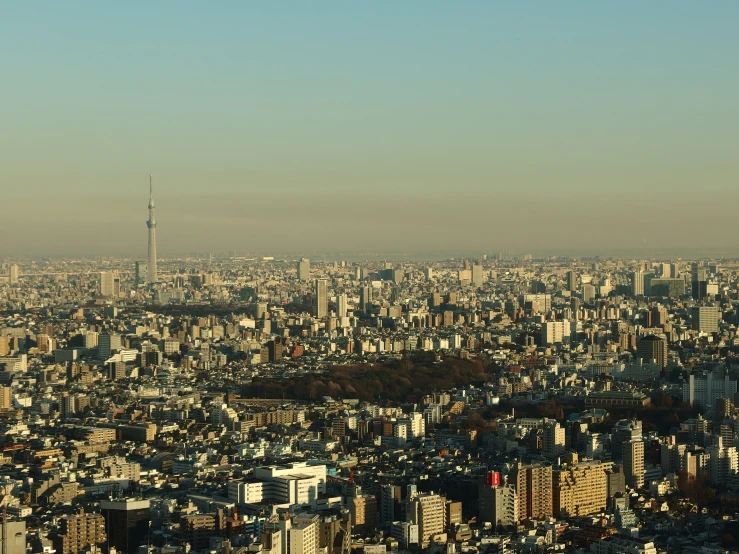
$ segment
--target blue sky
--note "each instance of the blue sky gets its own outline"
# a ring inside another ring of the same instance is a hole
[[[314,249],[391,249],[401,240],[407,249],[494,251],[506,247],[536,250],[611,248],[652,235],[657,247],[733,245],[725,229],[736,199],[739,79],[737,75],[739,2],[437,2],[428,0],[397,2],[54,2],[7,2],[0,6],[0,44],[4,52],[0,180],[6,201],[30,210],[14,210],[10,221],[29,230],[1,253],[145,254],[147,175],[155,174],[161,252],[225,249],[260,251]],[[79,240],[91,225],[100,230],[88,245]],[[562,234],[545,232],[554,221]],[[84,219],[70,216],[86,205]]]

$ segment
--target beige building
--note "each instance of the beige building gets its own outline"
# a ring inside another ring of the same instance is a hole
[[[644,460],[644,441],[640,439],[625,441],[622,445],[622,457],[626,484],[635,489],[643,488],[644,484],[644,475],[645,471]]]
[[[553,509],[555,515],[565,517],[576,517],[588,515],[603,511],[607,505],[608,482],[606,469],[610,468],[611,464],[596,462],[585,462],[568,466],[564,466],[553,473]]]
[[[423,548],[427,548],[433,537],[444,533],[446,529],[446,505],[445,498],[439,495],[431,493],[427,494],[418,494],[409,501],[410,521],[413,524],[418,525],[419,539],[419,545]]]

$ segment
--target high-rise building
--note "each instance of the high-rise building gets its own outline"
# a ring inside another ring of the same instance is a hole
[[[328,279],[316,279],[315,284],[314,300],[315,306],[315,314],[318,319],[322,319],[328,315]]]
[[[632,420],[625,419],[617,421],[611,432],[611,456],[614,462],[621,462],[623,453],[622,445],[626,442],[634,440],[642,440],[642,421],[636,419]]]
[[[151,516],[149,500],[124,499],[100,502],[100,506],[108,536],[108,543],[110,547],[115,547],[118,552],[137,552],[139,547],[147,543]]]
[[[149,213],[149,217],[147,221],[148,233],[148,246],[147,269],[147,283],[156,283],[158,279],[157,268],[156,234],[155,204],[153,198],[153,188],[151,174],[150,176],[150,197],[148,207]]]
[[[548,420],[544,425],[542,439],[542,454],[548,458],[554,458],[561,455],[565,452],[565,429],[555,420]]]
[[[58,554],[76,554],[85,550],[90,547],[104,547],[107,540],[104,517],[100,514],[82,512],[78,514],[63,517],[60,521],[58,534],[52,536],[52,541]],[[25,552],[25,536],[24,536],[22,552]]]
[[[548,465],[535,464],[524,466],[519,465],[513,472],[509,482],[515,487],[519,497],[519,516],[520,520],[529,519],[541,519],[553,516],[552,499],[552,467]]]
[[[0,409],[7,410],[13,408],[12,403],[11,386],[0,386]]]
[[[337,317],[341,319],[346,317],[348,312],[348,300],[346,294],[339,294],[337,300]]]
[[[707,296],[708,273],[708,268],[704,266],[695,266],[692,271],[691,290],[693,298],[699,300],[703,299]]]
[[[630,440],[622,443],[622,454],[624,473],[627,485],[635,489],[641,489],[644,485],[644,442],[642,438],[634,440]]]
[[[377,500],[375,496],[367,495],[349,497],[347,501],[351,517],[351,522],[352,528],[356,533],[366,535],[375,531],[377,524]]]
[[[105,333],[98,335],[98,356],[100,359],[107,360],[111,355],[112,351],[121,347],[121,340],[120,335]]]
[[[143,261],[137,261],[135,264],[135,279],[137,285],[145,284],[147,275],[147,263]]]
[[[401,495],[401,487],[389,484],[380,485],[380,498],[379,515],[381,524],[389,524],[400,519],[402,510]]]
[[[641,270],[636,270],[631,275],[631,282],[632,296],[643,296],[645,291],[644,290],[644,272]]]
[[[608,480],[605,468],[611,465],[598,462],[585,462],[561,467],[553,473],[553,509],[555,515],[565,517],[580,517],[604,511],[607,505]]]
[[[302,281],[308,281],[310,278],[310,260],[306,258],[302,258],[297,265],[297,269],[298,279]]]
[[[591,284],[584,284],[582,288],[582,298],[584,303],[590,303],[594,301],[596,294],[596,287]]]
[[[9,267],[9,278],[8,283],[12,286],[18,284],[19,280],[19,269],[17,264],[11,264]]]
[[[569,342],[571,331],[570,323],[567,319],[563,321],[552,321],[541,323],[541,342],[543,346],[547,346],[555,344],[561,344],[564,342]]]
[[[566,290],[573,292],[577,291],[578,277],[577,273],[571,270],[566,273]]]
[[[372,287],[368,285],[361,288],[360,305],[360,309],[363,313],[367,313],[370,305],[372,302]]]
[[[693,330],[708,333],[718,333],[719,311],[716,306],[695,306],[691,308],[691,325]]]
[[[471,278],[472,284],[476,287],[482,286],[484,279],[483,267],[479,264],[474,264],[471,269]]]
[[[431,493],[427,494],[417,494],[410,499],[408,507],[410,523],[418,525],[419,531],[419,543],[422,548],[426,548],[430,543],[432,538],[436,535],[444,533],[446,528],[446,509],[444,497]]]
[[[636,357],[647,362],[654,360],[661,368],[665,368],[667,364],[668,350],[666,338],[656,335],[648,335],[637,339],[637,350]]]
[[[110,297],[118,297],[120,292],[120,278],[117,271],[110,272],[100,272],[100,292],[101,296]]]

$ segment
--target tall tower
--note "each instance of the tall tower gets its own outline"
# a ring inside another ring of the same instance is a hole
[[[155,208],[153,197],[153,191],[152,178],[150,174],[150,197],[148,206],[149,212],[149,218],[147,222],[148,232],[148,252],[147,275],[147,283],[153,283],[157,282],[157,267],[156,244],[156,231]]]

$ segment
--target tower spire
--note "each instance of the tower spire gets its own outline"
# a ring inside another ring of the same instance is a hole
[[[149,212],[149,219],[147,220],[148,234],[148,250],[147,273],[147,283],[153,283],[157,282],[157,267],[156,244],[156,230],[155,207],[153,196],[153,187],[152,176],[150,173],[150,196],[148,208]]]

